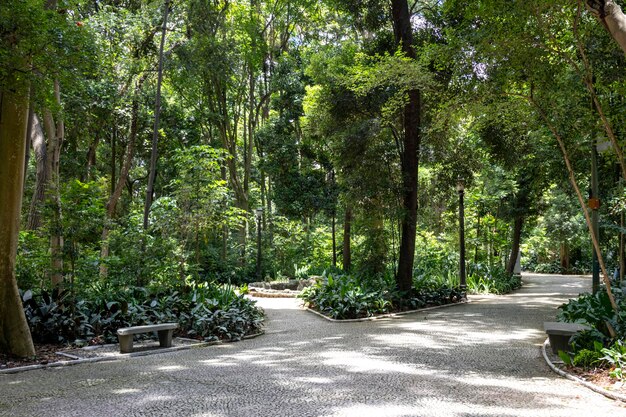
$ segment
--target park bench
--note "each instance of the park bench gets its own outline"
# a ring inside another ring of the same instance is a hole
[[[172,347],[172,338],[174,329],[178,328],[178,323],[161,323],[163,324],[147,325],[122,328],[117,330],[121,353],[130,353],[133,349],[133,335],[137,334],[153,332],[157,332],[159,340],[160,347]]]
[[[544,322],[544,329],[548,336],[551,348],[554,354],[558,354],[558,351],[564,351],[566,352],[570,350],[569,341],[570,337],[579,332],[592,329],[591,327],[576,323],[552,322]]]

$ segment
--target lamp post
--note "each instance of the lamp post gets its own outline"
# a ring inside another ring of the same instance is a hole
[[[460,286],[461,291],[464,292],[466,291],[466,280],[465,257],[465,247],[464,224],[464,192],[465,184],[463,178],[459,177],[457,183],[457,187],[456,187],[459,197],[459,243],[460,257],[459,264]]]
[[[257,253],[256,268],[256,272],[257,280],[261,282],[262,274],[262,260],[261,231],[262,221],[263,209],[264,208],[260,207],[255,210],[255,214],[257,222]]]
[[[592,143],[591,150],[591,185],[588,206],[591,210],[592,232],[599,245],[599,210],[601,203],[599,193],[598,158],[599,153],[604,153],[612,148],[611,142],[606,140],[604,137],[600,137]],[[600,269],[598,255],[594,247],[592,247],[592,291],[594,295],[600,289]],[[620,254],[620,265],[621,265],[622,256]],[[620,253],[622,246],[620,243]]]

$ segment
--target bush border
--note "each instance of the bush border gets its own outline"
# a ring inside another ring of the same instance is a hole
[[[355,319],[334,319],[325,315],[318,311],[305,306],[302,307],[303,309],[321,317],[331,322],[340,323],[350,323],[372,321],[383,319],[401,318],[403,316],[422,312],[437,309],[459,305],[466,304],[470,302],[466,297],[464,300],[437,306],[432,306],[419,309],[400,312],[394,313],[390,313]]]

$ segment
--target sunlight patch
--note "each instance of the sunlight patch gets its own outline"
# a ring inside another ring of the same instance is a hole
[[[311,377],[300,377],[296,378],[293,378],[293,380],[300,382],[318,384],[328,384],[333,383],[333,380],[329,378]]]
[[[125,388],[121,389],[113,390],[112,393],[120,395],[126,394],[137,393],[141,391],[139,389],[131,388]]]
[[[396,363],[370,356],[365,355],[359,352],[341,351],[322,352],[321,356],[325,358],[323,362],[326,365],[336,366],[344,368],[350,372],[386,373],[398,373],[414,375],[419,375],[432,374],[432,371],[417,370],[410,366],[405,364]]]
[[[159,370],[163,371],[167,371],[184,370],[188,368],[178,365],[170,365],[168,366],[163,366],[156,368]]]

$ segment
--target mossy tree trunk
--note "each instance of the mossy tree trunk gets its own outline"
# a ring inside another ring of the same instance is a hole
[[[15,267],[20,219],[24,173],[24,165],[26,150],[26,135],[28,120],[28,95],[17,95],[11,92],[0,90],[0,179],[0,199],[2,206],[0,213],[0,352],[7,353],[23,357],[35,355],[32,339],[24,313],[16,282]]]

